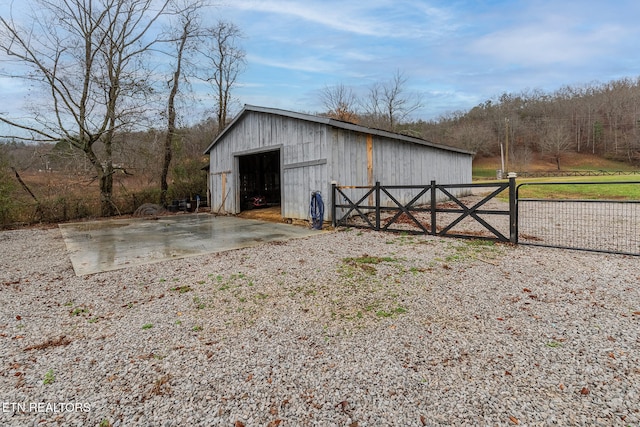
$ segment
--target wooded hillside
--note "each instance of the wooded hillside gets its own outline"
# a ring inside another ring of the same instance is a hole
[[[547,93],[537,90],[527,90],[520,93],[505,94],[477,106],[468,111],[449,114],[436,121],[404,124],[403,130],[419,134],[427,139],[476,151],[479,156],[500,155],[501,146],[505,151],[508,144],[512,170],[525,170],[534,153],[553,159],[558,169],[562,168],[562,158],[572,152],[595,154],[605,158],[622,161],[636,165],[640,163],[640,78],[626,78],[606,83],[593,83],[578,87],[567,86],[553,93]]]

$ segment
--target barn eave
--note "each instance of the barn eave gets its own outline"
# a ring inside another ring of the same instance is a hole
[[[475,152],[454,147],[447,146],[430,142],[426,140],[405,135],[359,125],[330,118],[273,108],[256,106],[246,104],[243,109],[215,139],[205,150],[204,155],[209,154],[213,148],[227,133],[231,131],[247,112],[256,112],[276,115],[322,124],[336,128],[398,140],[404,141],[443,150],[475,156]]]

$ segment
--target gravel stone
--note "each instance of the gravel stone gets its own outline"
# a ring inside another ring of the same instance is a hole
[[[163,426],[268,426],[412,426],[471,425],[512,426],[594,425],[613,426],[640,425],[640,262],[633,257],[365,231],[343,230],[306,238],[79,277],[75,276],[60,232],[54,227],[0,232],[0,426],[60,425]]]

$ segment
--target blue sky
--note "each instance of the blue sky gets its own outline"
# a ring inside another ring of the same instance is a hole
[[[595,1],[551,0],[480,0],[476,1],[412,0],[222,0],[210,11],[207,22],[223,19],[233,21],[245,34],[242,44],[247,54],[248,68],[241,76],[235,94],[241,104],[251,104],[307,112],[320,112],[319,91],[324,87],[342,83],[363,95],[372,83],[388,81],[397,70],[408,78],[407,90],[421,94],[424,105],[412,118],[430,120],[452,111],[463,111],[502,94],[534,89],[553,91],[565,85],[580,86],[594,81],[605,82],[619,78],[640,76],[640,55],[637,48],[640,38],[640,3],[636,0]],[[18,103],[23,93],[17,82],[0,78],[0,112]],[[8,5],[6,0],[0,0],[0,14],[6,16]]]
[[[389,80],[398,69],[408,78],[408,90],[422,94],[424,107],[416,113],[417,118],[429,120],[451,111],[465,110],[506,92],[518,92],[529,89],[555,90],[565,85],[580,86],[596,81],[605,82],[619,78],[640,76],[640,54],[637,47],[640,39],[640,3],[636,0],[597,1],[519,0],[440,1],[424,0],[329,0],[315,1],[251,0],[229,0],[216,10],[216,15],[235,22],[246,34],[243,45],[247,53],[248,69],[241,77],[242,87],[236,92],[241,102],[301,111],[314,112],[322,110],[317,92],[323,87],[341,83],[363,94],[373,82]]]

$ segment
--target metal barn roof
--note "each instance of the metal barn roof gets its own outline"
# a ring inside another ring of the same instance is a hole
[[[401,134],[359,125],[330,118],[308,114],[279,109],[249,105],[245,105],[243,109],[213,142],[207,148],[203,153],[208,155],[213,148],[241,119],[247,112],[257,112],[282,116],[327,125],[333,127],[352,131],[360,133],[375,135],[387,138],[399,140],[426,146],[438,149],[465,154],[474,155],[474,152],[462,149],[434,143],[426,140]]]

